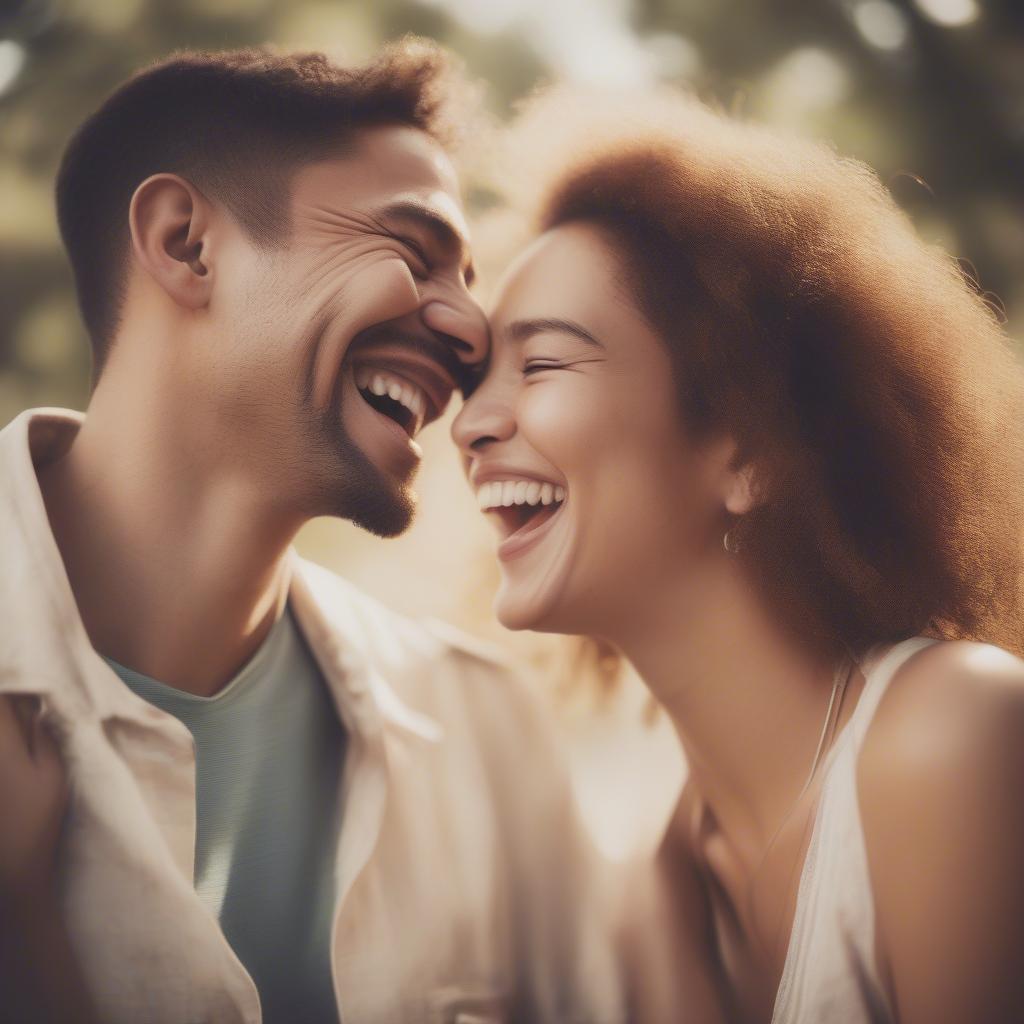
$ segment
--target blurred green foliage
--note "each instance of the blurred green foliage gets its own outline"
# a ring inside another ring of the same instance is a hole
[[[432,36],[461,54],[471,72],[487,81],[492,108],[501,117],[538,82],[560,75],[632,84],[655,80],[676,81],[724,107],[829,140],[875,167],[926,235],[957,255],[1019,326],[1024,315],[1024,6],[1013,0],[642,0],[379,0],[372,3],[319,0],[0,0],[0,424],[30,404],[85,406],[88,389],[88,349],[55,227],[51,187],[61,152],[74,127],[135,69],[180,47],[218,48],[261,43],[324,50],[338,59],[361,60],[383,41],[411,32]]]

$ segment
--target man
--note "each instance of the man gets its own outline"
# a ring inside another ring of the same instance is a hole
[[[282,57],[254,51],[180,55],[135,76],[86,121],[66,151],[57,186],[59,221],[94,350],[95,384],[87,415],[34,409],[0,433],[3,637],[0,658],[0,837],[0,968],[4,990],[37,1018],[144,1022],[606,1020],[618,1017],[615,975],[564,777],[533,707],[494,661],[445,632],[396,617],[290,550],[296,531],[313,515],[339,515],[385,537],[402,532],[412,517],[418,434],[488,353],[487,323],[468,290],[473,272],[449,145],[452,77],[438,49],[410,41],[351,71],[313,55]]]

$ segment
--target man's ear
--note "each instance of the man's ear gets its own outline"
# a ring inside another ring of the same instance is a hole
[[[212,285],[212,274],[204,249],[210,224],[211,209],[208,200],[191,183],[176,175],[163,173],[149,177],[137,187],[130,203],[129,218],[133,255],[145,272],[179,305],[192,309],[200,309],[208,303]]]

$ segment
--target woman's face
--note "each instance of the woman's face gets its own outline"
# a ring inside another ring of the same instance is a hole
[[[675,581],[705,558],[722,558],[724,459],[722,445],[692,445],[683,429],[668,351],[625,293],[609,237],[588,224],[576,223],[553,229],[531,245],[507,272],[492,312],[493,353],[486,377],[465,403],[453,426],[453,436],[462,453],[468,478],[480,506],[497,527],[502,581],[496,605],[497,616],[508,628],[601,635],[614,640],[666,582]]]

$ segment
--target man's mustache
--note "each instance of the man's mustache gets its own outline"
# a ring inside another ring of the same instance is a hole
[[[385,324],[381,324],[363,330],[354,337],[349,348],[349,354],[354,356],[360,348],[381,345],[397,346],[436,362],[450,375],[458,390],[465,394],[472,390],[478,380],[479,367],[466,364],[457,355],[458,350],[467,348],[465,344],[456,338],[436,332],[413,332]]]

